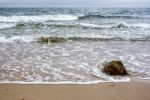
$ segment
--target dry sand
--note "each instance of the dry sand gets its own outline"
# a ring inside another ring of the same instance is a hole
[[[150,81],[146,80],[142,80],[132,79],[131,82],[123,83],[103,83],[92,85],[30,85],[12,84],[0,84],[0,100],[150,100]]]

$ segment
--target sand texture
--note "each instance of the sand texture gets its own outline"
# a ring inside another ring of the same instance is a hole
[[[150,100],[150,81],[146,80],[141,80],[133,79],[129,82],[125,83],[103,83],[92,85],[41,85],[37,85],[9,84],[0,84],[0,100]]]

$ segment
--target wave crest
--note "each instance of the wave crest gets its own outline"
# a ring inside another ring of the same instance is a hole
[[[0,16],[0,22],[39,22],[54,21],[62,21],[77,20],[78,18],[78,16],[70,15],[63,15],[57,14],[59,15],[46,15],[32,16]]]

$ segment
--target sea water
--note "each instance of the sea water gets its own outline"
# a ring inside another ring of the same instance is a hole
[[[126,82],[130,80],[129,77],[139,78],[144,79],[150,79],[150,8],[0,8],[0,83],[33,83],[70,84],[88,84],[102,82]],[[129,75],[124,77],[120,76],[111,76],[104,74],[101,70],[103,63],[111,61],[112,60],[121,60],[125,66],[129,74]],[[72,38],[72,40],[69,40],[63,43],[55,43],[41,44],[37,43],[38,38],[47,36],[60,37],[65,39]],[[79,41],[75,41],[76,38]]]

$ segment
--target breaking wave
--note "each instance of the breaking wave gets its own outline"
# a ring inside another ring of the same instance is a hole
[[[46,15],[32,16],[0,16],[0,22],[40,22],[55,21],[62,21],[77,20],[78,18],[78,16],[70,15],[62,15],[58,14],[60,15]]]

